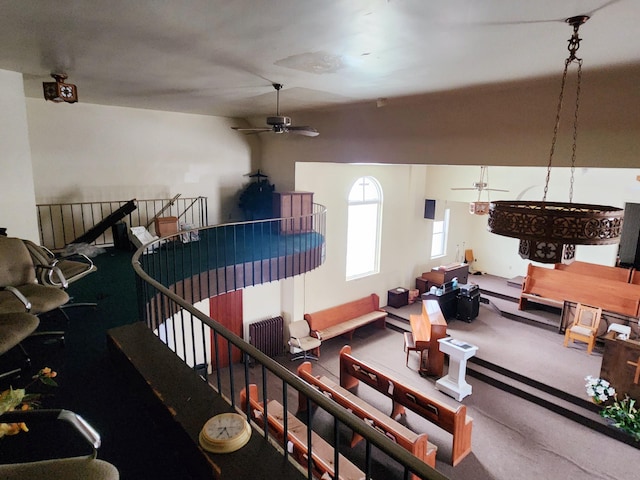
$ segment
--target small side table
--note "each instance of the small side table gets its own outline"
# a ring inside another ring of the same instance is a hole
[[[399,287],[391,290],[388,290],[387,305],[395,308],[399,308],[408,305],[409,290]]]
[[[449,363],[448,374],[436,381],[435,388],[451,396],[459,401],[472,393],[472,386],[465,381],[467,359],[475,355],[478,347],[462,341],[456,340],[451,337],[438,339],[441,351],[449,356]]]

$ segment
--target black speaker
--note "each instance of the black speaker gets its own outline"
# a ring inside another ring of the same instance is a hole
[[[436,200],[429,199],[425,199],[424,216],[424,218],[429,219],[435,219]]]
[[[619,250],[619,262],[621,266],[640,268],[640,204],[634,203],[626,203],[625,206],[623,226],[620,239]]]
[[[478,293],[470,296],[464,296],[460,295],[458,296],[457,311],[456,318],[466,322],[470,322],[476,318],[479,314],[479,310],[480,296],[479,291]]]

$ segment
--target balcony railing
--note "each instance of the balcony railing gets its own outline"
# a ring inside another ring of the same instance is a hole
[[[309,220],[298,224],[313,225],[311,230],[283,234],[282,222],[293,219],[282,219],[224,225],[184,233],[148,244],[134,253],[133,264],[138,277],[140,311],[148,326],[178,357],[193,369],[207,372],[209,385],[233,407],[240,411],[240,391],[252,384],[259,385],[261,399],[278,399],[286,411],[288,405],[297,404],[298,392],[307,397],[308,406],[314,404],[332,417],[332,433],[329,437],[335,451],[335,478],[339,478],[340,463],[337,452],[341,451],[338,430],[342,424],[362,436],[365,441],[364,471],[367,479],[372,477],[372,447],[376,448],[376,465],[384,464],[384,478],[408,479],[413,474],[428,480],[447,480],[444,476],[343,408],[317,391],[293,373],[196,308],[195,302],[232,290],[301,274],[320,266],[324,261],[326,209],[314,204],[314,211]],[[276,441],[270,432],[262,429],[252,422],[252,427],[267,439]],[[309,432],[313,430],[314,416],[308,415],[305,421]],[[312,458],[311,434],[307,436],[308,458]],[[278,449],[286,458],[290,455],[285,443]],[[312,479],[312,462],[307,463],[307,478]],[[238,364],[233,362],[239,351],[241,360]],[[249,407],[244,413],[250,419]]]
[[[83,235],[130,201],[117,201],[40,204],[36,205],[40,235],[40,244],[52,250],[60,250]],[[207,227],[207,197],[184,198],[177,196],[171,199],[151,199],[141,200],[133,199],[136,208],[131,212],[125,215],[121,220],[128,228],[141,226],[152,228],[153,220],[157,215],[177,217],[180,223],[187,224],[195,228]],[[112,245],[114,240],[111,228],[107,228],[91,243],[97,246]]]

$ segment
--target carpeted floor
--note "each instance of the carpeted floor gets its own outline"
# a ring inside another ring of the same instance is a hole
[[[638,450],[528,401],[505,392],[473,377],[466,377],[473,388],[473,394],[463,400],[473,421],[473,452],[454,468],[449,464],[451,439],[450,435],[410,412],[401,421],[414,430],[428,433],[430,441],[439,446],[436,469],[452,479],[466,480],[487,479],[562,479],[566,478],[595,479],[629,479],[640,478],[635,462],[629,460],[638,456]],[[405,364],[402,335],[391,329],[381,331],[373,327],[365,327],[356,333],[351,344],[354,356],[377,366],[382,370],[454,407],[457,401],[434,389],[435,379],[421,377],[417,372],[417,357],[414,353],[407,368]],[[314,371],[336,379],[339,375],[338,353],[345,341],[339,338],[323,342],[321,359],[314,363]],[[356,394],[384,412],[391,409],[390,401],[365,385],[360,385]],[[495,316],[489,310],[483,310],[480,317]],[[316,422],[316,428],[320,428],[322,422]]]
[[[103,434],[103,444],[98,456],[118,466],[122,479],[191,480],[183,460],[172,447],[170,436],[154,414],[143,393],[133,389],[114,367],[106,350],[105,333],[107,329],[136,321],[135,283],[129,252],[110,251],[95,258],[99,270],[69,290],[76,302],[98,302],[98,309],[71,309],[65,348],[41,344],[36,340],[27,342],[36,368],[46,365],[58,370],[60,387],[46,400],[47,406],[68,408],[81,414]],[[454,468],[449,463],[451,436],[409,412],[402,421],[415,431],[427,432],[431,441],[439,446],[437,469],[452,479],[466,480],[501,479],[640,479],[637,463],[638,450],[469,375],[468,380],[474,392],[463,401],[474,420],[472,453]],[[561,336],[550,330],[502,318],[492,305],[483,305],[478,318],[470,324],[454,321],[448,326],[451,334],[479,346],[478,355],[579,395],[583,395],[583,376],[599,372],[599,353],[588,357],[582,347],[563,348]],[[456,401],[434,389],[435,379],[421,377],[416,371],[417,356],[413,353],[406,368],[401,333],[392,328],[365,327],[357,331],[351,344],[355,356],[372,363],[445,402],[456,405]],[[338,378],[337,353],[346,340],[337,338],[323,343],[320,362],[314,362],[314,371]],[[357,393],[383,411],[390,409],[388,401],[365,386],[359,386]],[[1,439],[0,462],[8,461],[9,442],[26,440],[26,436]],[[284,356],[277,360],[293,370],[299,365]],[[359,444],[349,455],[362,455],[363,446]],[[17,450],[33,452],[34,446],[28,443]],[[313,428],[324,429],[320,415]]]

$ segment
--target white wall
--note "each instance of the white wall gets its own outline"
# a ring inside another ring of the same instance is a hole
[[[640,168],[620,168],[616,169],[596,168],[577,168],[574,175],[573,203],[587,203],[624,208],[626,202],[640,203],[640,183],[636,179],[640,173]],[[518,255],[518,240],[489,233],[486,229],[487,216],[469,216],[474,224],[472,238],[467,244],[467,248],[472,248],[478,261],[474,266],[475,269],[507,278],[526,274],[526,268],[530,261],[521,259]],[[542,200],[547,168],[539,167],[489,167],[489,187],[509,190],[509,192],[490,192],[490,200]],[[475,191],[452,191],[451,187],[461,187],[470,186],[479,180],[480,168],[463,166],[431,166],[430,171],[433,182],[429,183],[429,193],[438,198],[457,199],[461,201],[476,201],[479,195]],[[576,260],[607,265],[615,265],[618,244],[599,246],[576,246]],[[552,167],[547,201],[569,202],[570,168]],[[487,192],[482,194],[482,200],[487,201]]]
[[[479,180],[480,166],[357,165],[299,162],[296,166],[295,182],[297,190],[314,191],[314,202],[327,206],[327,260],[320,268],[305,275],[303,311],[309,312],[336,305],[374,292],[381,296],[381,305],[386,304],[386,291],[397,286],[414,289],[415,277],[433,267],[455,261],[458,251],[461,258],[465,249],[472,249],[477,260],[472,269],[508,278],[525,274],[529,261],[518,257],[518,240],[487,232],[487,216],[469,215],[468,202],[479,200],[477,191],[453,191],[451,187],[468,187]],[[352,281],[345,281],[347,213],[347,195],[355,179],[365,175],[374,176],[382,185],[384,200],[381,265],[379,274]],[[573,201],[602,204],[623,208],[626,202],[640,202],[640,184],[636,179],[640,169],[589,169],[576,170]],[[541,200],[546,171],[545,167],[489,167],[489,187],[511,190],[505,193],[491,192],[491,200],[508,199]],[[434,259],[430,258],[433,221],[423,218],[424,198],[436,198],[437,218],[441,218],[444,208],[450,208],[450,226],[446,256]],[[577,260],[608,265],[615,264],[617,244],[604,246],[577,246]],[[566,167],[552,170],[548,200],[568,201],[570,171]],[[484,192],[480,200],[488,200]]]
[[[0,227],[5,227],[9,236],[24,238],[35,241],[39,239],[35,203],[35,194],[32,164],[28,133],[27,116],[24,94],[22,75],[18,73],[0,70],[0,89],[3,93],[2,110],[0,116],[0,182]]]
[[[432,222],[423,218],[424,206],[423,192],[427,178],[427,166],[356,165],[315,163],[297,163],[296,168],[296,189],[314,192],[314,202],[324,205],[327,209],[326,242],[326,261],[321,267],[305,275],[304,312],[310,312],[349,301],[376,292],[380,297],[381,305],[386,305],[386,290],[399,286],[408,287],[414,281],[415,273],[428,265],[431,245],[430,241]],[[380,270],[378,274],[350,281],[345,280],[347,219],[347,200],[349,191],[358,178],[365,175],[374,177],[380,182],[383,194]]]
[[[256,140],[230,130],[231,120],[226,118],[84,104],[57,104],[39,99],[27,99],[27,108],[33,164],[33,177],[37,203],[169,198],[179,193],[184,197],[207,196],[210,224],[240,218],[237,206],[237,193],[250,179],[246,176],[257,168],[255,156],[258,145]]]
[[[264,284],[247,287],[243,290],[243,313],[244,337],[248,342],[249,336],[249,325],[255,322],[283,315],[281,304],[281,282],[275,281]]]

